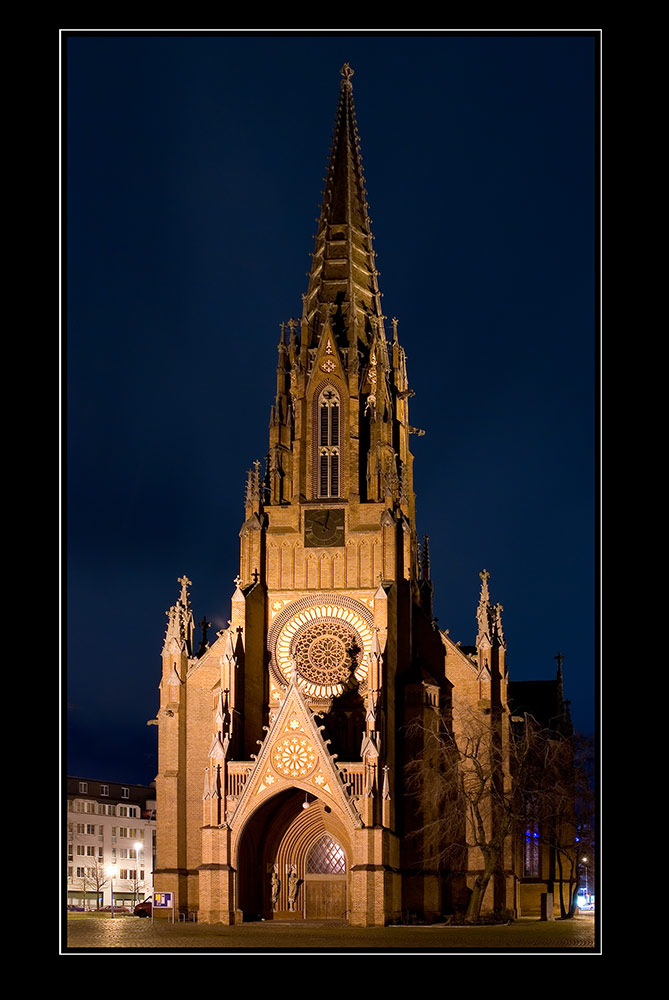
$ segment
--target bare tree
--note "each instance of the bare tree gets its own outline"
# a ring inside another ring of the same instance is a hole
[[[552,734],[551,751],[543,778],[541,839],[549,845],[554,855],[561,917],[567,919],[575,915],[577,907],[576,902],[583,854],[591,857],[594,849],[593,833],[594,825],[594,793],[592,769],[593,748],[591,738],[580,733],[565,739]]]
[[[484,713],[462,708],[454,714],[436,712],[428,723],[418,719],[409,726],[408,738],[420,747],[407,767],[410,790],[413,794],[426,858],[434,866],[452,871],[477,870],[464,919],[471,923],[479,921],[485,896],[492,878],[503,873],[515,814],[508,759],[509,740],[495,712]]]
[[[79,877],[81,886],[84,893],[91,891],[95,892],[96,900],[96,904],[95,908],[99,911],[102,891],[109,881],[105,871],[103,862],[99,859],[95,858],[92,864],[83,869],[83,875]]]
[[[507,713],[493,707],[486,712],[462,706],[451,713],[436,712],[428,724],[422,719],[411,723],[407,732],[416,749],[407,768],[409,785],[416,809],[417,831],[422,837],[425,858],[442,870],[476,873],[464,918],[469,923],[479,922],[489,886],[512,872],[515,837],[525,828],[529,802],[541,818],[541,829],[559,855],[564,867],[575,857],[575,818],[573,804],[573,750],[571,742],[553,731],[541,728],[532,721],[511,730]],[[565,903],[563,915],[569,915],[569,905]]]

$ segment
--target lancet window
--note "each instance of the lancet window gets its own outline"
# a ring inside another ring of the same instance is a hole
[[[341,409],[339,395],[330,385],[321,392],[318,401],[318,497],[340,497],[340,492],[341,453],[340,434],[340,421]]]

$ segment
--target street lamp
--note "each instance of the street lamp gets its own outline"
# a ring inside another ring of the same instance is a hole
[[[143,848],[143,843],[137,840],[134,845],[136,852],[137,867],[136,876],[136,903],[140,902],[140,865],[140,852]]]
[[[107,874],[109,875],[111,883],[111,917],[113,920],[114,914],[114,900],[113,895],[114,891],[113,886],[114,879],[117,874],[117,865],[110,865],[107,869]]]
[[[588,871],[587,867],[588,857],[582,857],[581,862],[583,863],[585,872],[585,885],[586,897],[588,894]]]

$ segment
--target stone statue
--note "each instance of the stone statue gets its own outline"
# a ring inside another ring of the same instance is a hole
[[[295,905],[297,898],[299,887],[299,880],[296,867],[292,865],[288,880],[289,908],[291,911],[295,911]]]
[[[277,907],[281,885],[281,883],[278,874],[278,866],[275,864],[271,877],[271,896],[272,908],[274,911]]]

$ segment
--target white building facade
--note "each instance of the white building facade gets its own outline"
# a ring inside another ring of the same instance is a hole
[[[114,904],[131,908],[153,890],[156,817],[155,787],[67,777],[67,835],[66,886],[68,907],[95,909],[111,905],[113,892]]]

